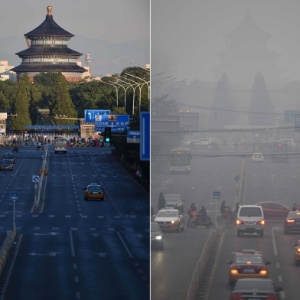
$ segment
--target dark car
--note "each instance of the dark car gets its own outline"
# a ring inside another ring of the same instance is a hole
[[[300,232],[300,211],[290,211],[287,216],[285,220],[284,221],[284,233],[289,234],[287,233],[294,232]]]
[[[154,249],[163,250],[164,248],[164,243],[163,234],[161,229],[158,223],[156,222],[151,222],[151,248]]]
[[[277,202],[267,201],[263,202],[260,202],[255,205],[257,205],[261,206],[263,209],[264,215],[266,219],[280,219],[282,220],[286,218],[288,214],[291,209],[285,205]]]
[[[15,155],[11,153],[6,153],[2,156],[2,159],[9,160],[10,160],[11,163],[15,163],[16,159]]]
[[[280,300],[280,296],[279,292],[282,291],[282,287],[277,287],[271,279],[249,278],[243,279],[238,279],[232,291],[229,299],[232,300],[251,300],[249,299],[262,300],[270,299],[275,300]]]
[[[8,170],[13,171],[13,164],[10,160],[6,159],[2,159],[0,163],[0,170]]]

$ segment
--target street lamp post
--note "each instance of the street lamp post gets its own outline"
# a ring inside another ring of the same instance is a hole
[[[146,80],[137,76],[127,73],[125,74],[127,75],[140,80],[144,82],[145,83],[141,85],[140,92],[141,95],[141,90],[144,84],[148,85],[147,86],[148,90],[148,109],[149,111],[150,95],[150,81],[146,81]],[[141,98],[140,96],[140,100],[141,102]]]
[[[109,82],[101,81],[101,83],[107,84],[113,86],[116,90],[116,102],[118,108],[118,90],[120,89],[113,84]]]

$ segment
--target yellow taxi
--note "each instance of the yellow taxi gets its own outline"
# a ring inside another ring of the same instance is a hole
[[[268,270],[268,265],[270,265],[270,261],[265,261],[261,252],[251,249],[244,249],[234,253],[232,259],[228,262],[230,265],[228,277],[229,286],[232,287],[234,286],[236,281],[241,278],[268,278],[269,271]]]
[[[293,244],[294,248],[294,261],[295,265],[298,265],[300,262],[300,240],[297,241],[297,242]]]
[[[94,183],[92,183],[83,189],[84,191],[84,200],[97,200],[104,201],[104,196],[105,194],[104,189],[100,184]]]

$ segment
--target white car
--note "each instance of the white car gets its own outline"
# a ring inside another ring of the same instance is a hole
[[[262,153],[254,153],[252,156],[252,161],[255,162],[264,162],[264,157]]]
[[[184,220],[183,215],[180,214],[179,210],[175,209],[161,209],[154,218],[154,222],[158,223],[162,231],[183,231],[184,229]]]

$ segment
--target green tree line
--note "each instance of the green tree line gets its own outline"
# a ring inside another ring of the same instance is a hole
[[[35,125],[37,121],[39,109],[49,109],[50,113],[50,120],[52,125],[74,125],[77,118],[84,118],[84,110],[89,109],[109,109],[112,114],[129,114],[132,118],[131,129],[138,129],[139,111],[149,111],[149,72],[139,67],[131,67],[125,69],[119,74],[101,78],[101,81],[84,79],[77,83],[68,82],[61,73],[42,73],[34,77],[33,84],[26,73],[18,83],[8,80],[4,81],[0,81],[0,110],[9,112],[8,113],[13,116],[9,118],[9,126],[10,130],[19,131],[24,131],[26,125]],[[64,119],[56,118],[63,116],[71,119]]]

